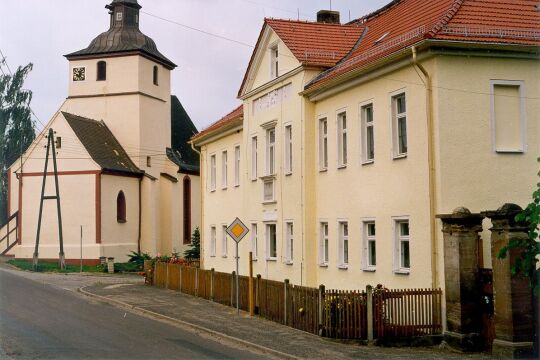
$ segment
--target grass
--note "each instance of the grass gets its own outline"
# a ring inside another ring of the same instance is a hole
[[[80,265],[66,265],[63,271],[61,270],[59,264],[56,262],[39,262],[38,265],[37,272],[71,273],[76,273],[80,272]],[[13,259],[6,262],[22,270],[30,271],[34,271],[32,261],[28,260],[19,260]],[[136,264],[130,263],[115,263],[115,272],[135,272],[140,271]],[[93,266],[83,265],[82,271],[86,273],[102,273],[107,272],[107,267],[102,265]]]

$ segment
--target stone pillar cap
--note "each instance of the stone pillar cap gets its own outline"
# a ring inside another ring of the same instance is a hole
[[[456,207],[451,214],[442,214],[436,215],[436,219],[437,218],[444,220],[451,220],[453,219],[458,220],[468,220],[483,219],[484,217],[482,214],[478,213],[471,213],[471,211],[465,207]]]
[[[489,218],[513,218],[519,213],[524,210],[520,207],[521,206],[511,203],[504,203],[506,204],[502,205],[499,209],[490,211],[485,211],[481,213],[483,215]]]

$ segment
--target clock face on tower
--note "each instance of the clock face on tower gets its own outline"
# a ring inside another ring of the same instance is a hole
[[[86,72],[86,68],[84,67],[74,67],[73,70],[73,81],[85,81]]]

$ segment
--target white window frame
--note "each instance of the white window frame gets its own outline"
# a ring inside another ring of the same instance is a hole
[[[526,124],[526,103],[525,82],[521,80],[490,80],[490,110],[491,116],[492,138],[492,148],[494,153],[525,153],[527,149]],[[514,149],[497,149],[496,138],[496,126],[495,97],[495,86],[504,86],[517,87],[519,88],[520,106],[520,121],[521,143],[521,147]]]
[[[328,167],[328,121],[327,117],[320,117],[319,120],[319,171],[327,171]],[[324,130],[324,124],[327,127]]]
[[[234,178],[234,186],[239,188],[240,184],[240,166],[241,158],[240,160],[241,154],[240,149],[240,145],[236,145],[234,149],[235,153],[235,159]]]
[[[294,222],[292,221],[286,221],[285,224],[285,233],[286,245],[285,260],[285,264],[290,265],[292,265],[294,260]]]
[[[266,247],[266,260],[269,261],[276,261],[277,259],[277,223],[273,222],[269,223],[265,223],[265,227]],[[271,254],[271,246],[270,229],[273,225],[274,229],[274,231],[275,241],[274,248],[275,254]],[[275,255],[273,256],[270,255]]]
[[[329,225],[328,221],[324,220],[319,222],[319,266],[323,267],[327,267],[329,259]]]
[[[361,130],[361,154],[362,164],[370,164],[374,163],[375,159],[375,140],[374,117],[374,104],[372,100],[365,102],[360,104]],[[368,131],[370,127],[372,130],[372,139],[373,155],[371,158],[370,156],[368,136]],[[371,108],[371,121],[368,123],[367,110],[369,108]]]
[[[275,127],[271,127],[266,129],[266,175],[276,175],[276,140],[277,136]],[[274,142],[271,141],[271,135],[272,131],[274,135]]]
[[[394,273],[398,274],[407,275],[410,273],[411,269],[411,239],[410,232],[411,228],[410,223],[410,218],[406,216],[401,216],[399,217],[393,217],[393,225],[394,247]],[[409,245],[409,267],[404,267],[401,261],[401,241],[408,241]],[[402,236],[400,232],[401,228],[400,223],[408,223],[409,227],[409,236]]]
[[[252,136],[251,141],[251,180],[253,181],[257,181],[258,171],[258,137],[256,136]]]
[[[337,162],[338,168],[343,168],[347,167],[348,157],[348,135],[347,137],[348,126],[347,111],[344,109],[337,112],[336,120],[337,138]]]
[[[337,245],[338,252],[338,263],[337,267],[340,269],[348,269],[349,264],[350,250],[350,242],[349,244],[350,232],[349,223],[347,219],[338,219],[338,247]],[[345,235],[345,225],[347,229],[347,233]]]
[[[217,173],[216,164],[216,154],[211,154],[210,159],[210,191],[213,192],[216,190],[216,185],[217,181],[216,177]]]
[[[392,143],[392,151],[394,159],[398,159],[407,157],[409,148],[409,136],[407,108],[408,108],[407,101],[408,98],[407,93],[403,88],[390,94],[391,114]],[[400,146],[400,133],[399,120],[401,119],[405,119],[405,133],[406,151],[403,152]],[[397,108],[398,100],[401,96],[405,98],[405,112],[399,113]]]
[[[269,46],[270,56],[270,75],[271,79],[275,79],[275,78],[279,77],[279,49],[278,42],[275,42]]]
[[[272,204],[276,202],[275,195],[275,177],[273,176],[262,177],[263,183],[263,204]],[[271,198],[267,198],[266,195],[266,189],[267,185],[270,185],[272,189],[271,194]]]
[[[251,244],[252,260],[255,261],[258,259],[258,225],[256,222],[252,222],[251,225]]]
[[[222,151],[222,177],[222,189],[227,189],[228,185],[228,154],[227,150],[223,150],[225,151]]]
[[[223,224],[222,225],[222,256],[223,258],[227,258],[228,256],[228,246],[227,229],[227,225]]]
[[[123,20],[123,12],[117,12],[116,15],[116,21],[118,22]]]
[[[371,261],[370,243],[374,243],[375,249],[377,248],[376,244],[377,244],[376,240],[377,234],[376,227],[377,225],[375,219],[363,219],[362,226],[363,224],[362,234],[363,232],[363,270],[372,272],[376,270],[376,250],[375,253],[375,265]],[[374,224],[375,228],[375,234],[371,235],[369,231],[369,226]]]
[[[216,235],[217,237],[216,230],[216,226],[212,225],[210,228],[210,251],[210,257],[215,257],[216,255]]]
[[[284,151],[285,175],[291,175],[292,173],[293,152],[292,145],[293,147],[292,138],[292,124],[288,124],[284,126],[286,127],[285,128]]]

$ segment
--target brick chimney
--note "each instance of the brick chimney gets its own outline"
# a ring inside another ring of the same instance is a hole
[[[340,15],[339,11],[325,10],[321,10],[317,12],[317,22],[321,23],[325,23],[340,24]]]

